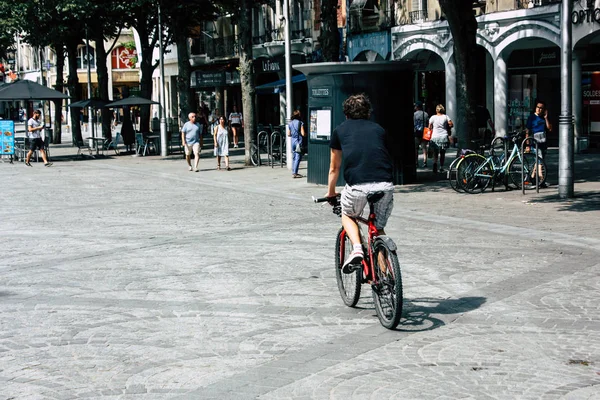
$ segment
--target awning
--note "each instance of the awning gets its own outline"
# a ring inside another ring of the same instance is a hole
[[[286,79],[280,80],[258,86],[255,88],[258,95],[259,94],[268,94],[279,93],[285,90]],[[291,80],[293,84],[301,82],[306,81],[306,77],[304,74],[294,75]]]

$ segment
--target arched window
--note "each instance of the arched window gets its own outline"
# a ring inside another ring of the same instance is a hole
[[[113,69],[130,69],[135,68],[138,58],[136,49],[129,46],[119,46],[111,51],[111,63]]]
[[[89,51],[90,52],[86,51],[86,46],[81,46],[78,48],[77,63],[77,69],[87,69],[88,60],[92,69],[96,67],[95,58],[95,49],[89,45]]]

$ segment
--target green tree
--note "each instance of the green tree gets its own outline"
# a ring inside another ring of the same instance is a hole
[[[477,24],[474,13],[472,1],[439,0],[442,11],[446,16],[453,39],[455,67],[456,75],[457,119],[461,121],[463,126],[456,127],[460,148],[468,148],[471,139],[475,137],[476,125],[475,117],[476,103],[473,91],[476,86],[476,52],[477,46],[476,42]]]

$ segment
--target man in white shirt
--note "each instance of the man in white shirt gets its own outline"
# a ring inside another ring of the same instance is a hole
[[[26,156],[25,166],[32,167],[30,163],[30,159],[32,155],[35,150],[39,149],[41,155],[43,160],[46,167],[50,167],[53,163],[48,162],[45,150],[44,142],[41,136],[41,132],[44,128],[43,124],[40,120],[41,114],[41,110],[34,110],[33,117],[29,119],[27,124],[28,128],[28,136],[30,140],[30,149]]]

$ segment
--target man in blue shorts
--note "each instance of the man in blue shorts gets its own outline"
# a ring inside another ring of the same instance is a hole
[[[380,125],[369,120],[371,111],[371,105],[367,96],[363,94],[349,96],[344,102],[343,107],[346,120],[333,131],[330,142],[331,154],[327,197],[333,197],[337,194],[335,188],[342,164],[344,158],[344,167],[343,174],[346,184],[341,196],[342,214],[342,224],[353,245],[353,249],[350,255],[345,261],[342,269],[344,273],[350,273],[360,266],[364,256],[360,238],[359,228],[354,218],[361,215],[367,203],[367,194],[372,191],[382,191],[386,194],[375,205],[376,220],[375,224],[380,234],[385,234],[384,229],[393,207],[393,162],[388,149],[386,132]]]

